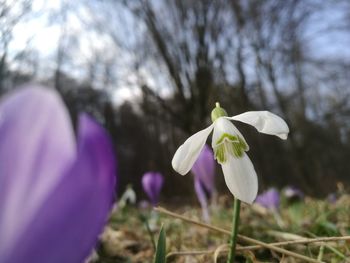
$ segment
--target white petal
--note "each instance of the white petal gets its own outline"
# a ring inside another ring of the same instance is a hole
[[[228,118],[230,119],[243,122],[244,123],[249,124],[255,127],[259,132],[272,135],[275,135],[285,140],[288,136],[289,130],[288,126],[284,120],[280,117],[268,111],[250,111]]]
[[[223,133],[227,133],[231,135],[236,135],[240,136],[248,147],[247,152],[249,149],[249,147],[243,136],[240,132],[235,126],[228,118],[223,117],[219,118],[214,122],[214,130],[212,140],[212,146],[214,150],[217,143],[217,142],[221,137]]]
[[[226,184],[233,195],[240,200],[247,203],[251,204],[257,196],[258,186],[257,176],[255,170],[251,161],[245,153],[241,158],[235,158],[230,155],[228,159],[223,165],[222,163],[222,168]]]
[[[198,157],[208,137],[212,130],[214,125],[213,124],[208,127],[196,133],[187,139],[177,150],[172,160],[172,165],[173,169],[182,175],[187,174],[192,167],[194,163]]]

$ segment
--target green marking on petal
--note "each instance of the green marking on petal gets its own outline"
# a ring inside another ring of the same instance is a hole
[[[239,141],[240,146],[242,147],[244,151],[247,151],[248,150],[248,146],[244,140],[239,136],[237,136]]]
[[[217,140],[216,145],[214,148],[214,154],[215,158],[220,164],[225,163],[228,158],[228,154],[230,154],[236,158],[239,158],[243,157],[244,152],[248,150],[248,146],[242,138],[238,135],[232,135],[227,133],[223,133],[221,137]]]
[[[226,160],[225,148],[224,144],[219,145],[215,150],[214,148],[215,154],[215,159],[217,159],[219,163],[224,163]]]
[[[222,143],[225,139],[226,138],[230,141],[237,141],[238,143],[239,139],[238,140],[239,135],[238,137],[227,133],[223,133],[221,137],[218,139],[216,143],[217,145]]]

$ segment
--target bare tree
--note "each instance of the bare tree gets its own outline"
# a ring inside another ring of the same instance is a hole
[[[9,51],[9,47],[13,38],[13,31],[17,24],[27,15],[31,12],[31,8],[32,2],[31,0],[24,0],[14,1],[2,0],[0,4],[0,91],[4,91],[4,82],[6,78],[7,72],[7,60]]]

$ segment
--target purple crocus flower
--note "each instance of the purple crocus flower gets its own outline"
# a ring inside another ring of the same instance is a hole
[[[103,129],[87,115],[83,114],[79,116],[77,137],[75,138],[73,129],[68,112],[59,96],[54,90],[32,86],[20,89],[3,98],[0,103],[0,245],[0,262],[20,263],[21,262],[80,263],[87,257],[93,248],[106,221],[114,198],[115,180],[115,160],[109,137]]]
[[[260,204],[260,205],[269,209],[276,210],[279,208],[280,202],[280,197],[279,192],[274,188],[272,188],[257,196],[255,203]]]
[[[142,185],[144,190],[148,196],[153,206],[156,206],[159,200],[159,195],[164,181],[163,177],[160,173],[156,172],[148,172],[143,175],[142,180]]]
[[[197,196],[202,208],[203,215],[203,219],[208,222],[209,221],[208,202],[207,200],[212,196],[215,190],[215,184],[214,180],[215,174],[215,160],[212,151],[209,146],[205,145],[198,158],[192,167],[191,170],[194,175],[194,185]]]
[[[195,176],[203,185],[209,193],[212,193],[215,189],[215,184],[214,180],[215,174],[215,161],[213,153],[211,149],[208,145],[205,145],[198,158],[194,164],[191,169],[191,171]]]

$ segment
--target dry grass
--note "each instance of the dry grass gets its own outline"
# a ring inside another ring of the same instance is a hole
[[[165,227],[167,236],[167,245],[168,253],[174,253],[168,257],[168,262],[187,263],[214,262],[214,252],[218,253],[217,262],[225,262],[225,245],[228,241],[228,235],[211,230],[207,228],[198,226],[170,216],[132,207],[125,207],[114,212],[111,217],[109,225],[101,237],[101,241],[98,249],[99,259],[94,262],[107,263],[138,262],[143,263],[152,262],[154,251],[150,235],[142,218],[147,217],[153,235],[157,238],[157,234],[162,223]],[[283,201],[279,211],[274,212],[255,205],[242,207],[241,216],[241,223],[239,229],[240,234],[268,243],[322,237],[337,237],[350,235],[350,195],[343,195],[333,204],[326,201],[306,198],[302,201],[290,203]],[[327,240],[327,242],[316,242],[304,244],[290,244],[283,247],[288,250],[324,262],[345,262],[350,255],[350,240]],[[264,248],[250,247],[249,250],[238,251],[237,262],[305,262],[305,261]],[[229,230],[232,211],[226,198],[221,198],[216,206],[211,206],[211,225],[224,229]],[[196,221],[201,220],[201,212],[199,208],[184,206],[175,210],[175,212]],[[239,243],[240,247],[253,245],[248,243]],[[180,251],[182,255],[175,254]]]

